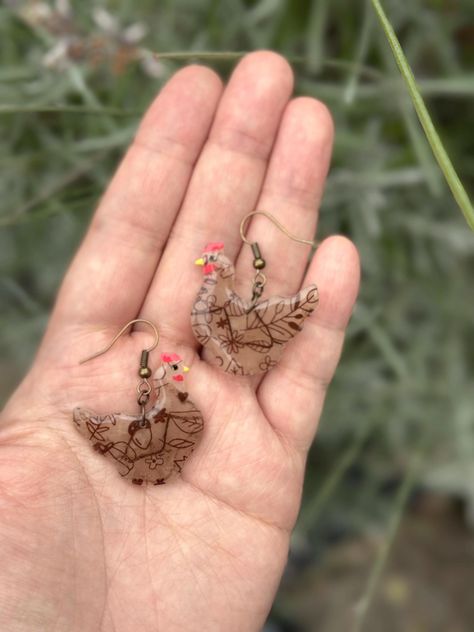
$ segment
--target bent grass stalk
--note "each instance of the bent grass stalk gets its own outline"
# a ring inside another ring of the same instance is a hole
[[[425,133],[434,155],[442,171],[455,199],[463,214],[470,228],[474,231],[474,210],[468,195],[461,182],[443,145],[430,116],[419,90],[413,73],[394,30],[383,9],[379,0],[371,0],[372,4],[384,31],[411,98],[412,102]]]
[[[385,540],[382,543],[369,575],[365,592],[359,602],[356,606],[354,616],[354,624],[350,632],[362,632],[372,603],[377,591],[384,569],[389,558],[412,490],[416,482],[423,460],[421,453],[417,453],[412,457],[412,461],[399,488],[394,504],[392,514],[390,518]]]

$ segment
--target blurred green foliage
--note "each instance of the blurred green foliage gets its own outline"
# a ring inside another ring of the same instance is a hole
[[[316,445],[310,455],[303,508],[294,541],[294,555],[315,561],[330,541],[351,534],[384,529],[404,507],[394,500],[394,490],[421,454],[417,480],[463,498],[474,517],[474,486],[471,463],[474,457],[474,344],[474,241],[433,158],[370,2],[363,0],[247,0],[153,0],[74,3],[67,27],[90,36],[93,54],[74,46],[61,58],[61,45],[70,45],[64,24],[51,32],[28,8],[46,3],[8,1],[0,10],[0,128],[1,132],[0,223],[0,334],[2,394],[5,398],[27,368],[43,330],[61,278],[101,195],[136,127],[139,117],[168,76],[200,51],[219,53],[269,47],[293,59],[297,91],[323,99],[333,112],[337,128],[333,164],[321,210],[320,236],[338,232],[351,236],[361,252],[363,268],[361,294],[351,323],[341,365],[329,394]],[[474,73],[474,6],[470,0],[386,0],[383,4],[398,35],[440,135],[467,191],[474,190]],[[181,53],[173,59],[133,61],[134,47],[127,44],[127,27],[137,22],[147,26],[147,35],[139,46],[152,51]],[[234,61],[220,54],[205,60],[226,76]],[[96,11],[102,6],[119,22],[108,31]],[[285,618],[285,608],[276,601],[276,616]],[[57,2],[55,11],[64,10],[64,2]]]

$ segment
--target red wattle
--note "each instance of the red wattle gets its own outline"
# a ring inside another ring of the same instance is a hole
[[[180,382],[184,381],[184,379],[183,375],[176,375],[171,378],[174,380]]]
[[[204,274],[209,274],[213,273],[215,269],[215,265],[213,264],[206,264],[204,267]]]

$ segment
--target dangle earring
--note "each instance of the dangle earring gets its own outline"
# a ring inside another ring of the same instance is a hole
[[[144,319],[134,319],[125,325],[105,348],[80,362],[82,364],[106,353],[131,325],[141,322],[152,328],[155,338],[153,344],[142,351],[138,371],[139,381],[136,388],[139,412],[135,414],[114,413],[102,414],[79,407],[73,410],[73,421],[80,434],[90,441],[94,450],[114,463],[120,475],[138,485],[146,481],[157,485],[165,483],[173,475],[179,473],[198,442],[203,428],[202,414],[188,397],[188,393],[176,386],[184,382],[184,373],[189,370],[176,353],[161,353],[162,363],[153,376],[148,363],[150,353],[157,347],[159,340],[158,330],[153,323]]]
[[[266,265],[257,242],[250,242],[244,234],[248,219],[258,214],[267,217],[285,234],[291,239],[302,244],[314,245],[312,241],[301,239],[293,235],[269,213],[255,210],[244,217],[240,226],[240,234],[243,242],[250,245],[254,256],[253,265],[256,271],[253,283],[251,299],[247,301],[236,294],[234,287],[234,266],[224,254],[224,244],[220,242],[210,243],[205,247],[202,257],[196,260],[194,264],[203,266],[204,280],[191,313],[191,324],[196,340],[209,351],[209,361],[227,372],[237,375],[251,375],[265,372],[276,365],[282,354],[286,343],[300,331],[305,320],[315,309],[319,300],[317,286],[311,285],[303,289],[294,296],[286,298],[276,296],[260,301],[267,280],[263,270]]]

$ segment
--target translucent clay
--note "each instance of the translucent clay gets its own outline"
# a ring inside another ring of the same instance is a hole
[[[84,408],[76,408],[73,412],[73,421],[78,431],[91,443],[94,450],[115,465],[120,475],[138,485],[148,482],[158,485],[164,483],[181,471],[184,464],[198,443],[203,429],[203,421],[201,413],[189,398],[188,393],[175,387],[175,382],[182,383],[183,379],[178,364],[170,365],[164,364],[158,370],[153,381],[155,400],[154,404],[142,414],[131,415],[122,413],[112,413],[100,414]]]
[[[212,244],[207,247],[202,259],[196,261],[204,266],[204,281],[191,312],[191,324],[195,337],[207,350],[206,360],[227,372],[238,375],[252,375],[267,371],[277,364],[288,341],[300,332],[304,322],[318,305],[319,298],[316,284],[306,287],[293,297],[285,298],[278,296],[252,303],[241,298],[234,290],[234,267],[222,251],[222,244]]]

